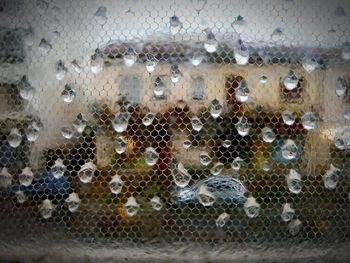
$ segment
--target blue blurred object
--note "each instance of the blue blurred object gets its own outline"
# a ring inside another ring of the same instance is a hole
[[[0,146],[0,167],[10,167],[14,166],[18,158],[17,148],[15,148],[11,147],[5,140]]]

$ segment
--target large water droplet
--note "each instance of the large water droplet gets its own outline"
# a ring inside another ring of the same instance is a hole
[[[229,220],[230,218],[229,214],[225,213],[220,214],[219,216],[216,220],[216,226],[221,228],[224,227]]]
[[[282,147],[282,157],[287,160],[292,160],[297,158],[298,154],[298,148],[293,140],[289,139],[287,139]]]
[[[61,132],[62,136],[67,139],[71,139],[72,138],[74,134],[74,130],[73,126],[64,126],[63,128],[62,126]]]
[[[81,73],[83,69],[82,68],[79,63],[75,58],[71,63],[72,68],[79,74]]]
[[[174,83],[180,82],[178,81],[181,79],[182,75],[181,71],[179,69],[177,64],[172,64],[171,67],[170,73],[171,77],[171,81]]]
[[[314,57],[309,56],[305,56],[302,62],[302,64],[303,68],[309,73],[310,73],[315,70],[319,67],[319,65],[317,61]]]
[[[131,116],[130,113],[126,112],[118,112],[115,116],[115,117],[112,122],[112,125],[114,129],[116,132],[121,133],[127,130],[128,123]]]
[[[160,198],[161,197],[155,196],[150,200],[151,205],[154,210],[159,211],[162,209],[163,205]]]
[[[206,40],[204,44],[204,46],[205,50],[209,53],[215,53],[218,47],[218,43],[216,39],[214,34],[210,31],[209,31],[206,36]]]
[[[211,158],[207,152],[201,152],[199,156],[199,161],[200,159],[201,164],[206,166],[210,164],[211,162]]]
[[[82,113],[79,113],[76,118],[76,119],[73,123],[73,125],[77,132],[81,134],[85,130],[87,123],[86,119],[83,117]]]
[[[49,52],[52,48],[52,45],[45,39],[41,39],[40,43],[39,44],[38,49],[41,53],[41,54],[45,55],[49,53]]]
[[[288,225],[289,233],[293,236],[297,235],[300,231],[302,227],[302,223],[299,219],[295,219],[291,221]]]
[[[213,194],[208,190],[207,186],[203,185],[201,185],[198,190],[197,196],[199,203],[200,203],[204,206],[212,206],[215,202],[216,199],[215,198]]]
[[[22,171],[18,178],[20,184],[24,186],[27,186],[31,185],[34,178],[34,176],[33,172],[32,172],[30,167],[25,167]]]
[[[138,56],[136,52],[132,47],[128,47],[124,54],[123,58],[124,62],[124,64],[128,67],[130,67],[134,65],[137,60]]]
[[[239,157],[236,157],[233,161],[231,165],[232,169],[236,171],[239,171],[241,168],[245,163],[243,159]]]
[[[256,200],[253,196],[249,196],[246,201],[244,205],[244,210],[246,214],[249,218],[254,218],[258,216],[260,211],[260,204],[258,204]]]
[[[338,77],[336,81],[336,88],[335,93],[336,91],[337,96],[342,97],[347,93],[348,86],[346,80],[344,78],[340,77]]]
[[[124,183],[119,175],[115,174],[117,175],[114,175],[109,183],[109,186],[112,193],[118,195],[121,191],[123,187]]]
[[[152,166],[156,164],[158,160],[159,156],[158,152],[152,147],[147,147],[144,154],[145,161],[148,166]]]
[[[173,35],[178,34],[182,27],[182,24],[177,16],[173,15],[175,16],[170,17],[170,33]]]
[[[292,90],[296,88],[297,88],[299,80],[297,76],[295,75],[294,71],[290,70],[289,70],[287,75],[283,80],[283,84],[284,88],[288,90]]]
[[[237,89],[236,88],[235,97],[239,102],[246,102],[248,100],[250,93],[250,91],[248,87],[246,82],[243,80],[241,80]]]
[[[67,68],[65,66],[63,61],[61,60],[59,60],[56,65],[55,74],[57,80],[63,80],[67,72]]]
[[[74,192],[70,194],[69,194],[68,198],[65,201],[68,207],[68,210],[73,213],[77,211],[80,205],[81,201],[78,194]]]
[[[4,166],[1,170],[0,175],[0,188],[8,188],[12,183],[13,176],[9,173],[7,168],[5,167]]]
[[[262,130],[261,135],[264,141],[264,142],[271,143],[275,140],[276,136],[276,135],[272,130],[272,129],[268,127],[264,127]]]
[[[188,172],[184,167],[182,163],[178,163],[178,165],[172,169],[172,174],[174,181],[176,185],[183,188],[183,187],[187,186],[191,179],[191,175]]]
[[[130,196],[125,204],[125,208],[127,215],[131,217],[136,215],[140,207],[136,200],[132,195],[131,198]]]
[[[123,136],[118,135],[116,138],[115,145],[115,151],[119,154],[120,154],[124,153],[127,147],[127,142]]]
[[[341,54],[343,59],[346,60],[350,60],[350,42],[348,41],[346,41],[343,45],[342,49],[342,53]]]
[[[92,162],[88,162],[84,164],[78,172],[78,176],[81,182],[87,184],[85,183],[90,183],[92,180],[94,173],[96,169],[96,164],[95,166]]]
[[[37,140],[39,136],[39,133],[40,129],[39,124],[35,121],[32,122],[28,124],[26,130],[25,128],[25,133],[28,141],[33,142]]]
[[[193,130],[198,131],[198,132],[203,128],[203,124],[199,118],[195,116],[193,118],[192,116],[191,122]]]
[[[70,84],[66,84],[64,88],[64,89],[61,94],[61,98],[62,98],[64,102],[69,103],[71,103],[74,99],[76,95],[76,91],[74,89]]]
[[[16,148],[21,144],[22,140],[22,136],[17,128],[13,128],[12,130],[11,128],[10,134],[7,136],[7,140],[10,146],[14,148]]]
[[[336,134],[335,139],[335,145],[338,149],[343,150],[350,149],[350,128],[347,128],[342,131]]]
[[[301,121],[303,125],[303,127],[307,130],[311,130],[315,129],[316,125],[316,118],[313,112],[305,112],[303,116],[301,117]]]
[[[154,89],[153,91],[156,98],[162,98],[164,97],[165,89],[165,85],[163,81],[162,81],[160,77],[157,77],[155,81]]]
[[[51,200],[47,199],[44,199],[39,207],[39,211],[42,217],[42,218],[47,219],[52,217],[52,214],[54,210],[54,205],[53,205]]]
[[[63,160],[59,158],[55,161],[55,162],[53,166],[51,168],[51,172],[53,176],[57,179],[61,178],[64,174],[66,170],[66,166],[63,164]]]
[[[104,25],[107,21],[107,8],[103,6],[100,6],[94,14],[94,17],[97,23],[101,25]]]
[[[290,126],[291,125],[293,125],[295,121],[295,119],[293,115],[294,115],[293,112],[288,111],[284,111],[283,113],[282,111],[282,118],[284,123]]]
[[[202,62],[204,58],[202,54],[198,52],[195,52],[191,58],[190,60],[192,65],[197,66]]]
[[[224,164],[220,162],[217,162],[217,164],[216,162],[210,170],[211,174],[216,175],[217,175],[221,173],[224,167]]]
[[[239,134],[239,135],[243,136],[243,137],[248,135],[251,127],[251,123],[249,123],[248,119],[245,117],[240,117],[238,122],[235,126]]]
[[[24,75],[19,83],[19,95],[20,95],[22,99],[27,100],[31,100],[33,97],[35,93],[35,88],[30,84],[28,79],[26,75]]]
[[[22,204],[28,200],[28,198],[23,191],[19,190],[20,191],[16,191],[15,194],[16,199],[18,203]]]
[[[326,172],[323,177],[324,185],[326,189],[331,190],[335,189],[337,185],[339,179],[339,175],[340,169],[336,168],[333,164],[330,164],[330,167]]]
[[[231,25],[236,32],[238,34],[242,34],[244,31],[246,27],[247,22],[244,19],[241,15],[240,15],[236,17],[234,23],[233,21]]]
[[[147,127],[147,126],[151,125],[155,117],[155,114],[151,112],[148,112],[144,117],[142,120],[143,124]]]
[[[146,70],[150,73],[154,71],[158,63],[158,60],[153,56],[149,57],[147,57],[146,64]]]
[[[283,211],[282,209],[281,217],[284,222],[288,222],[292,220],[293,219],[295,214],[295,210],[292,208],[290,203],[285,203],[283,206]]]
[[[290,171],[288,175],[287,174],[286,179],[288,187],[288,188],[291,193],[298,194],[301,192],[302,188],[302,183],[300,174],[295,170],[294,169],[290,169]]]
[[[237,64],[240,65],[245,65],[248,63],[249,59],[250,56],[248,47],[245,46],[241,40],[240,40],[238,44],[234,49],[234,56]]]

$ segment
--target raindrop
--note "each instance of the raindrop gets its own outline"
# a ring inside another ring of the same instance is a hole
[[[177,83],[181,79],[182,75],[181,71],[179,69],[177,64],[173,64],[172,63],[170,72],[171,76],[171,80],[173,83]]]
[[[292,90],[296,88],[297,88],[299,80],[297,76],[295,75],[294,71],[290,70],[289,70],[287,75],[283,80],[283,86],[288,90]]]
[[[225,213],[220,214],[219,216],[216,220],[216,226],[220,228],[224,227],[229,220],[230,218],[229,214]]]
[[[336,168],[333,164],[330,164],[330,168],[328,169],[323,177],[324,185],[326,189],[331,190],[335,189],[337,185],[339,179],[339,175],[340,169]]]
[[[299,219],[295,219],[291,221],[288,225],[289,233],[293,236],[297,235],[300,231],[302,227],[302,223]]]
[[[195,116],[193,118],[192,116],[191,122],[193,130],[198,131],[198,132],[203,128],[203,124],[199,118]]]
[[[244,210],[246,214],[249,218],[254,218],[258,216],[260,211],[260,204],[258,204],[256,200],[253,196],[249,196],[246,201],[244,205]]]
[[[101,51],[97,49],[95,54],[91,57],[90,66],[90,68],[93,74],[98,74],[103,70],[104,64],[104,60]]]
[[[223,107],[217,99],[214,99],[211,103],[210,108],[210,112],[211,116],[215,119],[219,117],[223,110]]]
[[[283,209],[282,212],[281,217],[284,222],[288,222],[292,220],[295,214],[295,210],[292,208],[290,203],[286,203],[283,205]]]
[[[248,119],[245,117],[240,117],[238,122],[235,126],[239,134],[239,135],[243,136],[243,137],[248,135],[251,127],[251,123],[249,123]]]
[[[82,113],[79,113],[76,118],[76,119],[73,123],[73,125],[77,132],[81,134],[85,130],[87,123],[86,119],[83,117]]]
[[[341,55],[344,60],[350,60],[350,42],[348,41],[347,41],[343,44],[342,51]]]
[[[5,167],[4,166],[1,170],[0,175],[0,188],[5,188],[5,189],[9,187],[12,183],[13,176],[9,173],[7,168]]]
[[[25,133],[28,141],[33,142],[37,140],[39,136],[40,127],[36,121],[32,121],[34,122],[29,123],[26,129],[25,128]]]
[[[81,182],[87,184],[85,183],[90,183],[92,180],[94,173],[96,169],[96,165],[92,162],[88,162],[84,164],[78,172],[78,175]]]
[[[116,138],[115,147],[115,151],[119,154],[120,154],[124,153],[127,147],[127,142],[123,136],[118,135]]]
[[[211,158],[207,152],[201,152],[199,156],[200,163],[205,166],[209,165],[211,162]]]
[[[12,128],[9,135],[7,137],[8,142],[11,147],[16,148],[20,145],[22,141],[22,137],[18,129],[16,128]]]
[[[236,157],[233,161],[231,165],[232,169],[236,171],[239,171],[241,168],[245,163],[243,159],[239,157]]]
[[[259,78],[259,82],[262,84],[266,84],[268,80],[268,77],[264,75],[263,75]]]
[[[152,72],[154,71],[158,63],[158,61],[153,55],[152,57],[148,57],[146,61],[146,68],[147,72],[151,73]]]
[[[34,176],[33,172],[32,172],[30,167],[25,167],[22,171],[18,178],[20,184],[24,186],[27,186],[31,185],[34,178]]]
[[[24,37],[23,41],[25,45],[29,46],[33,46],[35,38],[35,36],[33,28],[30,26],[27,32]]]
[[[204,206],[212,206],[215,202],[215,198],[213,194],[208,190],[207,186],[203,185],[201,185],[198,190],[197,196],[198,198],[199,203],[200,203]]]
[[[68,198],[65,201],[68,207],[68,210],[73,213],[77,211],[80,205],[81,201],[78,194],[74,192],[70,194],[69,194]]]
[[[54,207],[51,200],[47,199],[44,199],[39,207],[39,211],[42,217],[42,218],[47,219],[52,217],[52,214],[54,210]]]
[[[116,174],[117,175],[114,175],[109,183],[109,187],[112,193],[118,195],[121,191],[123,187],[124,183],[120,177],[120,176]]]
[[[291,193],[298,194],[301,192],[302,188],[302,183],[300,174],[295,170],[294,169],[290,169],[290,171],[288,175],[287,174],[286,179],[288,187],[288,188]]]
[[[126,112],[118,112],[115,116],[115,117],[112,122],[112,125],[114,129],[116,132],[121,133],[127,130],[128,123],[131,116],[130,113]]]
[[[225,140],[222,142],[222,146],[226,148],[229,148],[231,145],[231,140]]]
[[[346,105],[345,108],[344,113],[344,117],[346,120],[350,120],[350,105]]]
[[[57,80],[63,80],[67,72],[67,68],[65,66],[63,61],[61,60],[59,60],[56,65],[55,75]]]
[[[33,97],[35,92],[35,88],[30,84],[26,75],[24,75],[19,83],[19,94],[22,99],[27,100],[31,100]]]
[[[192,65],[197,66],[202,63],[202,62],[204,58],[202,54],[198,52],[195,52],[191,58],[190,60]]]
[[[51,168],[51,172],[54,177],[54,178],[58,179],[62,177],[64,174],[66,170],[66,166],[63,164],[63,160],[59,158],[55,161],[55,162],[53,166]]]
[[[307,56],[303,59],[302,64],[303,68],[309,73],[310,73],[318,68],[319,65],[315,58],[308,56]]]
[[[235,20],[231,25],[236,32],[238,34],[242,34],[244,31],[246,27],[247,22],[243,19],[245,18],[240,15],[238,15],[235,19]]]
[[[127,215],[131,217],[136,215],[140,207],[141,206],[137,203],[136,199],[132,196],[131,197],[130,196],[125,204],[125,207]]]
[[[336,83],[336,91],[335,91],[337,95],[337,96],[341,97],[345,95],[347,91],[347,85],[346,80],[341,77],[338,77]]]
[[[263,139],[264,142],[271,143],[275,140],[276,136],[276,135],[272,130],[272,129],[268,127],[264,127],[262,130],[261,135]]]
[[[107,22],[107,8],[103,6],[100,6],[94,14],[95,19],[98,24],[103,25]]]
[[[298,153],[298,149],[295,143],[292,139],[287,139],[282,147],[282,157],[287,160],[292,160],[297,158]]]
[[[305,112],[303,116],[302,115],[301,120],[303,127],[307,130],[311,130],[315,129],[316,125],[316,118],[314,114],[315,113],[309,112]]]
[[[248,100],[250,93],[250,91],[248,87],[246,82],[243,80],[241,80],[237,89],[236,88],[235,97],[239,102],[246,102]]]
[[[161,210],[163,205],[160,198],[158,196],[154,196],[150,201],[151,205],[154,210],[159,211]]]
[[[134,65],[137,60],[138,56],[136,52],[132,47],[128,47],[124,54],[123,58],[124,62],[124,64],[128,67],[130,67]]]
[[[27,202],[28,198],[25,194],[24,192],[19,190],[20,191],[16,191],[15,194],[16,199],[18,203],[23,204],[26,200]]]
[[[153,91],[156,98],[162,98],[164,96],[165,90],[165,86],[163,82],[160,77],[157,77],[155,81],[154,89]]]
[[[81,73],[83,69],[82,68],[79,64],[77,60],[75,58],[71,63],[72,68],[79,74]]]
[[[348,128],[346,129],[345,129],[341,132],[336,134],[335,139],[335,146],[339,149],[341,150],[350,149],[350,129]]]
[[[211,169],[210,168],[210,172],[214,175],[216,175],[220,174],[224,167],[224,164],[220,162],[216,162],[218,163],[215,163]]]
[[[38,49],[41,53],[41,54],[45,55],[49,53],[49,52],[52,48],[52,46],[47,40],[43,38],[43,40],[42,38],[39,44]]]
[[[63,128],[62,126],[61,132],[62,136],[67,139],[71,139],[73,137],[74,133],[74,128],[71,126],[64,126]]]
[[[159,155],[156,150],[152,147],[147,147],[144,154],[145,161],[148,166],[152,166],[156,164],[158,160],[159,156]]]
[[[144,117],[142,120],[143,124],[147,127],[147,126],[151,125],[155,117],[155,114],[151,112],[148,112]]]
[[[190,148],[192,144],[190,140],[186,140],[183,142],[183,146],[186,150]]]
[[[283,29],[281,28],[277,28],[272,32],[271,37],[272,41],[277,41],[281,39],[283,35]]]
[[[191,179],[191,175],[188,172],[184,167],[182,163],[178,163],[177,168],[176,166],[173,170],[172,168],[172,174],[174,181],[176,185],[182,188],[188,185]]]
[[[293,112],[288,111],[284,111],[283,113],[282,111],[282,118],[284,123],[290,126],[291,125],[293,125],[295,121],[295,117],[294,119],[293,114],[294,116]]]
[[[206,37],[206,42],[205,40],[204,46],[205,50],[209,53],[215,53],[218,47],[218,43],[216,39],[214,34],[210,31],[208,31]]]
[[[69,104],[70,103],[73,101],[76,95],[76,91],[74,89],[70,84],[66,84],[64,88],[64,89],[61,94],[61,99],[62,97],[63,101]]]
[[[271,165],[268,161],[264,161],[261,165],[261,169],[265,172],[267,172],[271,170]]]
[[[182,27],[182,24],[177,16],[173,15],[175,16],[170,17],[170,32],[173,36],[174,35],[178,34]]]
[[[250,55],[249,53],[249,49],[245,46],[241,40],[239,40],[238,44],[234,49],[234,56],[237,64],[240,65],[245,65],[248,63]]]

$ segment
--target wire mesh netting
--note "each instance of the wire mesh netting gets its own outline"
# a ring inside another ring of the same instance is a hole
[[[178,1],[110,1],[0,0],[0,102],[0,188],[0,258],[20,260],[38,251],[45,256],[58,247],[55,255],[68,253],[71,258],[89,251],[98,258],[106,256],[98,249],[105,248],[122,249],[129,252],[139,248],[146,255],[154,255],[153,263],[163,255],[175,258],[194,251],[214,259],[229,258],[235,253],[249,253],[235,256],[248,260],[261,260],[246,257],[258,249],[265,258],[303,259],[327,256],[347,261],[347,254],[331,254],[338,248],[350,247],[350,186],[349,182],[350,154],[350,42],[350,6],[348,1],[309,1],[287,0],[252,1],[204,0]],[[129,253],[124,259],[138,257]]]

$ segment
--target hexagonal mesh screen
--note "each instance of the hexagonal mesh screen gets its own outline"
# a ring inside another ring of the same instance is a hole
[[[349,182],[350,154],[350,26],[350,5],[348,1],[310,1],[288,0],[250,1],[207,0],[171,1],[139,1],[0,0],[0,6],[0,108],[0,188],[0,259],[24,261],[44,256],[44,261],[55,261],[52,256],[71,262],[88,256],[98,261],[110,257],[121,261],[131,259],[157,260],[194,258],[206,260],[239,258],[248,262],[269,259],[299,260],[327,258],[347,262],[347,252],[338,253],[339,249],[350,247],[350,186]]]

